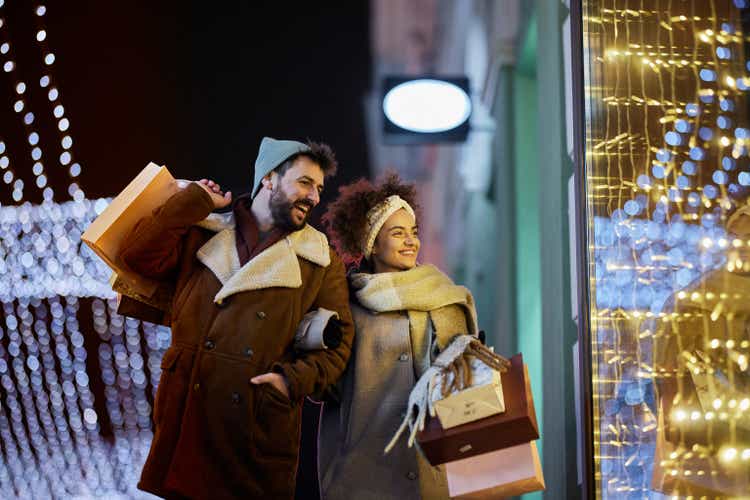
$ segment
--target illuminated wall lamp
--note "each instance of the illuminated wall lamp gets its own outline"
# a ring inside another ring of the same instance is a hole
[[[469,93],[469,80],[465,77],[446,78],[429,76],[414,77],[388,76],[383,79],[382,104],[382,114],[384,139],[387,144],[415,144],[465,141],[469,130],[469,121],[472,111],[472,105]]]

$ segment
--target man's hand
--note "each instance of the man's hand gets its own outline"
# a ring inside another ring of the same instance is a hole
[[[222,193],[219,184],[207,179],[202,179],[198,181],[194,181],[194,183],[201,187],[208,193],[212,200],[214,205],[214,209],[218,209],[226,207],[231,203],[232,199],[231,191],[227,191],[226,193]]]
[[[270,372],[250,378],[252,383],[258,385],[266,383],[270,384],[288,398],[289,398],[289,393],[286,381],[282,375],[278,373],[274,373]]]

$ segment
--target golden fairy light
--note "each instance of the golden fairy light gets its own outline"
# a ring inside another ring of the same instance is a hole
[[[701,484],[716,488],[715,496],[737,496],[731,485],[750,485],[750,470],[722,466],[741,462],[750,441],[749,347],[750,315],[750,230],[736,233],[726,228],[731,216],[746,203],[750,194],[750,121],[747,116],[750,81],[739,0],[623,1],[584,0],[585,106],[586,176],[590,280],[594,432],[598,498],[619,498],[623,491],[685,495]]]

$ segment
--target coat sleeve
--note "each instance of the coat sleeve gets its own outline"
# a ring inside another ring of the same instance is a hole
[[[274,364],[273,370],[284,374],[289,385],[290,397],[293,401],[310,394],[319,393],[324,389],[337,381],[343,372],[350,356],[354,334],[354,327],[349,304],[349,292],[343,263],[335,252],[331,249],[331,264],[327,267],[322,285],[312,306],[313,309],[321,307],[338,313],[342,330],[342,340],[338,348],[301,352],[293,362]]]
[[[160,280],[173,279],[185,245],[185,236],[192,225],[206,218],[213,209],[213,203],[209,195],[200,187],[192,183],[173,195],[150,215],[140,220],[123,240],[121,257],[127,266],[137,273],[148,278]]]

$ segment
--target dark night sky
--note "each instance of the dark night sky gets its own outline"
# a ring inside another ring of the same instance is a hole
[[[93,1],[48,2],[46,18],[49,48],[58,56],[52,69],[74,137],[73,156],[83,167],[81,183],[89,198],[114,195],[149,161],[167,165],[176,177],[191,178],[210,176],[236,192],[250,188],[251,168],[262,136],[320,140],[333,145],[341,164],[337,184],[369,173],[364,126],[363,97],[370,84],[370,64],[368,2],[180,2],[170,1],[105,2]],[[38,28],[31,1],[8,0],[1,14],[6,20],[1,37],[11,43],[18,71],[0,76],[7,101],[0,111],[1,134],[13,156],[13,165],[26,181],[25,200],[40,202],[41,192],[34,186],[29,151],[20,117],[11,110],[16,79],[27,81],[27,107],[35,112],[47,169],[58,201],[66,201],[67,174],[56,160],[62,151],[46,90],[39,89],[42,53],[33,36]],[[9,203],[10,188],[0,186],[0,202]],[[330,187],[324,200],[336,193]]]

